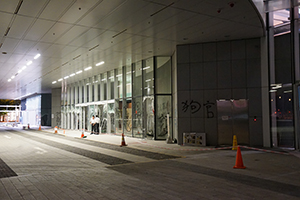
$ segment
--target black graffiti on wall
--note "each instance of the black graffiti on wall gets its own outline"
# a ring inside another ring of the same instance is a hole
[[[184,112],[188,112],[186,111],[190,110],[192,114],[199,112],[202,106],[200,102],[193,100],[189,101],[187,100],[182,102],[182,111]],[[212,106],[216,105],[215,104],[211,102],[208,101],[202,105],[205,107],[206,113],[206,117],[209,118],[213,118],[214,116],[214,112],[212,110]]]

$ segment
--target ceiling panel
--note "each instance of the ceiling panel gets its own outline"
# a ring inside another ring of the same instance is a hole
[[[130,22],[131,19],[132,21],[132,15],[136,16],[135,13],[136,13],[143,9],[146,9],[146,6],[149,5],[148,3],[143,1],[137,0],[133,0],[129,1],[126,1],[118,7],[109,15],[102,20],[96,25],[95,26],[99,28],[108,29],[112,29],[110,28],[116,25],[116,24],[120,24],[122,20],[125,24],[123,26],[127,27],[128,25],[128,23],[133,24],[136,22]],[[134,17],[134,20],[138,20],[140,19],[135,19]]]
[[[19,41],[20,40],[9,38],[5,38],[5,39],[1,48],[1,51],[4,52],[9,52],[7,53],[13,52],[13,51],[17,45]]]
[[[26,40],[22,40],[17,46],[14,52],[16,53],[25,54],[32,48],[36,45],[36,42]]]
[[[90,1],[82,0],[77,0],[66,12],[59,20],[60,22],[64,22],[73,24],[90,12],[90,9],[99,1],[97,0],[88,0]],[[101,0],[100,1],[101,3]]]
[[[56,23],[52,21],[37,19],[26,35],[24,39],[29,40],[37,41],[41,39],[49,30],[49,29]],[[53,33],[52,31],[51,35]]]
[[[62,16],[68,9],[70,7],[74,4],[75,1],[73,0],[52,0],[47,4],[46,8],[43,11],[40,16],[40,18],[53,20],[55,21],[59,20]]]
[[[45,43],[39,42],[35,44],[34,47],[33,47],[27,52],[27,56],[28,55],[34,56],[38,54],[38,53],[41,54],[42,57],[46,57],[48,56],[43,53],[46,51],[47,51],[48,47],[49,49],[52,44],[48,43]],[[50,56],[52,55],[47,55]]]
[[[99,1],[98,5],[94,7],[92,11],[90,12],[79,21],[78,24],[85,26],[92,26],[96,25],[100,21],[110,14],[112,14],[119,6],[123,6],[121,5],[127,2],[123,0],[102,0],[104,1]]]
[[[89,29],[90,28],[79,26],[74,26],[63,35],[55,41],[55,43],[64,44],[65,44],[65,45],[69,43],[73,40],[80,36],[84,33],[88,31]]]
[[[13,14],[11,14],[0,12],[0,34],[1,36],[5,34],[8,28],[13,16]]]
[[[16,17],[11,25],[10,30],[8,34],[9,37],[18,38],[18,39],[22,38],[22,37],[28,30],[31,24],[33,23],[34,19],[32,18],[20,16],[16,16]]]
[[[48,3],[50,1],[44,0],[37,0],[39,1],[33,0],[24,0],[22,4],[18,13],[18,14],[32,17],[36,17],[40,15],[44,8]]]
[[[101,34],[105,32],[105,30],[102,30],[93,28],[91,29],[90,29],[86,32],[81,35],[81,36],[77,38],[68,45],[81,46],[83,46],[89,48],[95,47],[97,45],[92,46],[88,46],[87,43],[92,40],[94,39]]]
[[[51,88],[59,87],[61,82],[53,86],[51,82],[91,65],[94,66],[92,70],[71,78],[66,82],[69,84],[84,78],[123,66],[152,56],[169,55],[173,54],[178,44],[197,43],[207,41],[225,40],[252,37],[259,37],[263,35],[263,28],[256,12],[247,0],[236,0],[233,8],[228,5],[232,1],[216,0],[126,0],[63,0],[24,0],[18,15],[13,14],[19,1],[15,0],[0,0],[0,38],[3,43],[1,51],[7,51],[6,55],[0,54],[0,69],[4,72],[0,76],[0,97],[13,98],[32,92],[38,92],[51,91]],[[15,78],[12,82],[8,83],[8,79],[38,53],[42,56]],[[104,65],[95,68],[95,62],[105,61]],[[11,22],[12,26],[8,36],[4,35]]]
[[[40,41],[45,42],[50,42],[48,43],[54,42],[59,38],[68,30],[72,27],[72,25],[63,23],[54,23],[56,24],[52,27],[51,28],[43,37]]]
[[[19,2],[19,0],[0,0],[0,11],[11,13],[13,13],[15,10]]]

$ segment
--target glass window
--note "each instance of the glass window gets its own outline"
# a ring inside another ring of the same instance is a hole
[[[133,68],[132,75],[133,73],[132,79],[133,77],[132,83],[133,95],[134,97],[141,96],[142,96],[142,63],[141,61],[133,64]]]
[[[151,58],[144,61],[143,72],[143,79],[144,95],[149,95],[154,94],[154,65],[153,58]]]
[[[125,89],[126,93],[126,97],[131,97],[132,95],[132,66],[130,65],[131,66],[126,66],[126,84]]]
[[[102,74],[101,75],[101,86],[100,84],[101,88],[101,95],[100,93],[101,100],[107,100],[107,75],[108,74],[104,73]]]
[[[128,136],[132,136],[132,102],[131,98],[127,98],[129,99],[126,99],[124,105],[123,103],[124,109],[123,107],[124,111],[124,118],[123,122],[124,126],[124,134]]]
[[[171,94],[171,58],[169,57],[156,57],[157,68],[156,69],[156,93],[159,94]]]
[[[170,134],[172,132],[171,129],[172,126],[171,121],[172,123],[171,116],[171,96],[167,95],[169,96],[157,96],[156,109],[156,132],[156,139],[166,139],[168,134],[167,117],[168,113],[170,118],[170,121],[169,119],[170,127],[169,125],[170,130]]]
[[[122,72],[122,68],[120,68],[116,70],[117,87],[116,92],[117,92],[116,97],[118,98],[122,98],[123,96],[123,83]]]
[[[275,69],[274,73],[270,72],[276,76],[270,79],[276,81],[270,84],[271,123],[272,141],[272,145],[275,147],[283,147],[294,148],[294,134],[293,99],[292,84],[293,80],[292,75],[293,75],[292,50],[293,48],[291,44],[292,38],[291,34],[290,21],[290,13],[289,9],[281,9],[273,12],[274,26],[274,47]]]
[[[132,125],[133,137],[138,137],[142,138],[144,137],[143,132],[143,118],[142,113],[143,115],[142,108],[142,97],[136,97],[138,98],[133,98],[132,109],[133,110],[132,117]]]
[[[115,125],[116,133],[122,134],[123,132],[123,122],[122,124],[123,118],[122,119],[123,115],[123,103],[122,99],[120,100],[116,100],[115,103]]]
[[[154,113],[154,96],[144,96],[143,99],[143,110],[145,111],[144,116],[144,128],[146,136],[149,139],[153,139],[155,134]]]
[[[112,70],[108,72],[108,98],[106,99],[114,99],[114,81],[115,79],[114,74],[114,70]]]

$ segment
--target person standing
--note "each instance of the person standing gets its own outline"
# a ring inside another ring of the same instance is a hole
[[[96,115],[95,122],[95,131],[97,135],[99,135],[99,131],[100,119],[98,116],[99,115]]]
[[[90,120],[91,128],[91,134],[94,134],[95,132],[95,119],[94,114]]]

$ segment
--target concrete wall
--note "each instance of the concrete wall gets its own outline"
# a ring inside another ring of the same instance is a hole
[[[61,125],[61,88],[55,88],[57,89],[52,89],[52,93],[51,97],[52,99],[52,103],[51,114],[52,112],[51,121],[51,127],[55,127],[56,126],[60,127]]]
[[[42,94],[41,97],[41,125],[44,126],[51,126],[51,108],[52,104],[51,100],[52,102],[51,94]]]
[[[248,105],[250,145],[263,145],[262,120],[262,106],[261,69],[261,48],[260,39],[248,39],[243,40],[184,45],[177,46],[177,66],[172,68],[176,70],[177,76],[176,86],[173,87],[174,91],[173,93],[175,98],[174,104],[177,108],[178,114],[178,119],[174,116],[177,121],[178,129],[178,139],[180,145],[182,142],[182,134],[186,132],[191,132],[206,133],[207,145],[217,145],[218,141],[218,132],[216,99],[248,99]],[[253,121],[254,115],[257,119],[256,123]]]

